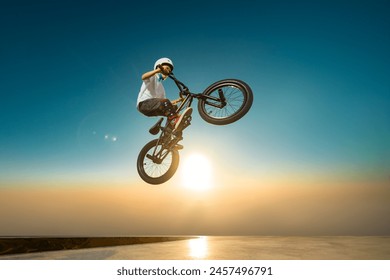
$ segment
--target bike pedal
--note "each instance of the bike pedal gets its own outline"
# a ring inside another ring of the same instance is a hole
[[[160,130],[159,127],[153,127],[149,129],[149,133],[153,135],[157,135],[158,134]]]
[[[152,133],[150,134],[155,135],[159,133],[161,128],[161,124],[163,120],[163,118],[160,118],[158,122],[149,129],[149,133]]]
[[[149,155],[151,154],[146,154],[146,157],[151,160],[155,159],[152,157],[154,156]]]

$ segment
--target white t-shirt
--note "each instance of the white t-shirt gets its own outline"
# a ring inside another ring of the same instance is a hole
[[[144,80],[143,81],[138,97],[137,102],[137,108],[139,104],[139,103],[145,100],[152,98],[166,98],[166,95],[165,90],[162,84],[163,79],[161,74],[157,73],[148,79]]]

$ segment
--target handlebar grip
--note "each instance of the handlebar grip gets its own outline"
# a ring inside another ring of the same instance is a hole
[[[161,70],[163,74],[168,76],[169,75],[171,74],[169,73],[167,73],[161,64],[158,64],[157,67]]]

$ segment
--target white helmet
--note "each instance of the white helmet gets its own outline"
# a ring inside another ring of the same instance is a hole
[[[166,65],[170,66],[172,71],[173,71],[174,66],[172,61],[168,58],[161,58],[157,60],[154,65],[154,69],[156,69],[159,64],[162,65]]]

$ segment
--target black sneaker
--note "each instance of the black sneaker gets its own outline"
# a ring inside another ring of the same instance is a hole
[[[174,132],[176,131],[180,131],[182,130],[189,125],[189,120],[191,116],[193,109],[190,107],[189,107],[182,113],[178,119],[175,124]]]

